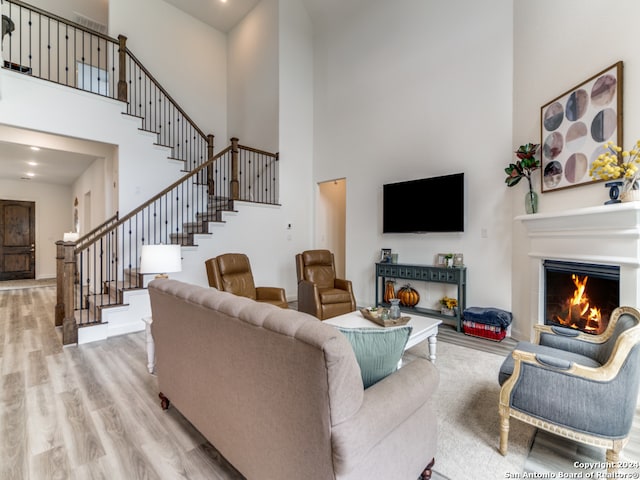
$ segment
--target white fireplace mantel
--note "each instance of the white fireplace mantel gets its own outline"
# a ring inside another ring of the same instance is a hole
[[[516,216],[526,227],[530,243],[529,257],[569,260],[619,265],[623,264],[640,267],[640,201],[610,205],[606,205],[549,213]]]
[[[532,290],[530,317],[543,324],[543,298],[544,292],[543,261],[547,259],[620,266],[620,304],[637,307],[640,303],[640,202],[631,202],[546,213],[523,215],[516,217],[526,228],[529,241],[528,255],[529,259],[529,277]]]

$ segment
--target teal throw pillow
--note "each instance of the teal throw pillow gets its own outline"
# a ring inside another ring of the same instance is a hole
[[[361,370],[364,388],[371,386],[395,371],[401,358],[412,330],[411,325],[391,328],[343,328],[337,327],[339,331],[345,335],[350,342]]]

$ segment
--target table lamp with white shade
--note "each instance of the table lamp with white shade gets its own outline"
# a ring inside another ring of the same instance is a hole
[[[181,271],[181,245],[171,245],[159,244],[157,245],[143,245],[141,251],[140,274],[156,274],[156,278],[168,278],[167,274]]]
[[[156,279],[161,278],[168,278],[167,274],[181,271],[181,245],[172,245],[159,244],[157,245],[143,245],[141,249],[140,269],[138,273],[145,274],[156,274]],[[148,362],[147,366],[149,373],[153,373],[155,369],[155,345],[151,329],[153,319],[150,315],[141,319],[145,322],[145,327],[147,342],[147,352]]]

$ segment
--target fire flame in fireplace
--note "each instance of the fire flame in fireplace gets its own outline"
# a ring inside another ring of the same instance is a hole
[[[571,298],[567,299],[564,317],[556,316],[556,321],[561,324],[572,328],[581,329],[587,333],[598,334],[602,333],[602,328],[601,313],[600,308],[591,306],[588,298],[585,292],[587,282],[589,277],[585,276],[582,278],[572,273],[572,280],[576,288]]]

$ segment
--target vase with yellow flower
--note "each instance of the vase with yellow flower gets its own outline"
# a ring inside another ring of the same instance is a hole
[[[457,299],[445,296],[439,300],[440,306],[441,314],[449,316],[456,316],[456,311],[458,304]]]
[[[593,162],[589,172],[591,177],[596,180],[609,180],[605,185],[609,190],[610,199],[604,204],[611,204],[630,201],[640,200],[640,184],[639,180],[640,172],[640,139],[635,144],[633,149],[629,150],[623,150],[621,146],[616,145],[611,141],[606,142],[603,146],[605,152],[599,155]]]

